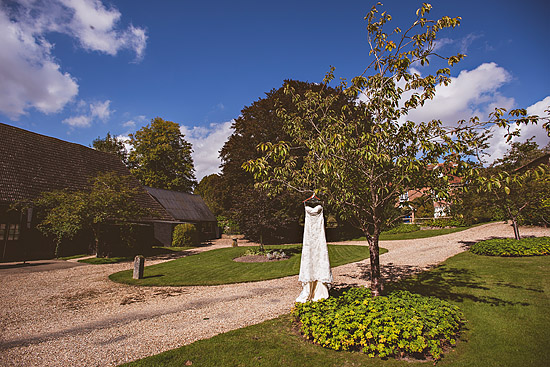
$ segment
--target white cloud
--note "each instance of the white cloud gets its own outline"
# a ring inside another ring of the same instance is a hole
[[[62,123],[66,124],[74,128],[83,128],[91,126],[94,120],[98,119],[102,121],[107,121],[113,111],[110,108],[111,100],[106,100],[102,102],[95,102],[88,104],[83,101],[79,101],[77,105],[77,110],[82,113],[77,116],[72,116],[63,120]]]
[[[197,126],[190,128],[181,125],[180,131],[185,135],[185,139],[193,145],[193,157],[196,173],[196,177],[199,182],[206,175],[220,172],[220,167],[221,162],[219,158],[219,152],[233,131],[231,127],[234,121],[219,123],[212,123],[206,127],[201,127]]]
[[[75,116],[67,118],[62,121],[62,123],[66,124],[72,127],[79,128],[83,128],[91,126],[91,124],[92,120],[91,120],[90,116],[82,115],[78,116]]]
[[[107,100],[103,102],[98,102],[90,104],[90,112],[92,117],[96,117],[104,121],[108,119],[110,116],[112,112],[110,109],[110,105],[111,101]]]
[[[462,119],[467,119],[476,115],[487,116],[488,112],[496,105],[509,108],[514,104],[514,100],[503,96],[497,91],[500,87],[511,80],[510,74],[503,68],[494,63],[485,63],[472,70],[462,70],[457,77],[452,77],[449,86],[437,86],[435,99],[426,101],[424,106],[410,112],[405,119],[419,122],[438,119],[447,124],[456,122]]]
[[[136,124],[144,125],[146,124],[148,120],[147,120],[146,116],[142,115],[139,115],[130,120],[129,120],[122,124],[122,126],[128,128],[133,129],[138,125]]]
[[[44,40],[37,40],[16,23],[11,21],[6,14],[0,8],[0,60],[0,111],[15,120],[29,108],[35,108],[44,113],[56,113],[78,93],[78,86],[75,80],[67,73],[60,72],[60,67],[54,60],[50,53],[52,46]]]
[[[78,94],[78,83],[69,73],[62,71],[59,61],[52,54],[54,47],[47,39],[48,34],[55,32],[65,34],[76,40],[81,47],[87,50],[101,52],[115,56],[120,50],[127,49],[134,51],[138,60],[143,57],[147,38],[145,30],[131,25],[125,29],[119,29],[118,24],[122,14],[114,8],[107,8],[98,0],[21,0],[16,2],[0,3],[0,69],[0,112],[15,120],[32,108],[44,113],[57,113]]]

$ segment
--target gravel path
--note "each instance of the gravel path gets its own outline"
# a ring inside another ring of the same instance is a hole
[[[0,366],[110,366],[145,357],[227,331],[258,323],[289,312],[301,288],[296,276],[260,282],[204,287],[139,287],[117,284],[108,280],[108,274],[132,267],[126,264],[80,266],[66,269],[27,273],[2,273],[0,288]],[[513,233],[511,227],[502,223],[493,223],[435,238],[382,242],[381,246],[390,251],[380,257],[384,275],[388,280],[413,273],[434,265],[464,250],[468,243],[492,237],[510,237]],[[368,285],[368,260],[333,268],[335,286]],[[522,235],[550,236],[550,229],[536,228],[521,228]],[[198,252],[230,245],[230,239],[217,240],[212,246],[197,249]],[[166,259],[147,261],[148,266]],[[352,242],[357,245],[367,245],[363,242]]]

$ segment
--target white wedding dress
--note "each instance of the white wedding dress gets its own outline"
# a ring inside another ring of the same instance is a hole
[[[301,303],[309,301],[315,301],[329,297],[328,290],[333,280],[330,265],[328,251],[325,234],[323,213],[323,209],[320,204],[313,208],[308,206],[305,207],[305,219],[302,254],[300,267],[299,280],[303,285],[302,291],[296,301]]]

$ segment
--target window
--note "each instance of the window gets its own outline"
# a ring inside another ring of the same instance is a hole
[[[0,224],[0,241],[4,241],[6,236],[6,224]]]
[[[19,224],[10,224],[8,227],[7,239],[8,241],[12,241],[19,240],[20,231]]]

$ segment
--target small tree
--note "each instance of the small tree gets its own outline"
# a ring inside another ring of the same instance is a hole
[[[258,146],[263,156],[245,163],[244,168],[254,173],[259,185],[275,192],[290,188],[305,193],[315,192],[364,233],[369,244],[371,285],[374,296],[382,292],[379,258],[379,237],[382,227],[398,219],[393,208],[397,205],[400,195],[410,189],[431,188],[435,198],[442,201],[449,198],[449,177],[461,176],[472,168],[462,157],[475,154],[485,146],[487,135],[476,131],[480,124],[477,118],[459,122],[456,126],[448,127],[438,120],[424,122],[400,121],[412,110],[423,105],[425,101],[434,97],[438,85],[450,83],[450,68],[441,68],[433,75],[421,76],[409,68],[415,63],[428,64],[431,58],[442,58],[451,66],[461,60],[464,55],[446,57],[436,54],[435,41],[439,30],[459,26],[460,18],[443,17],[437,21],[425,18],[432,7],[425,3],[417,12],[417,19],[406,29],[395,28],[389,34],[383,30],[392,17],[384,12],[378,17],[378,10],[376,6],[366,15],[369,47],[373,60],[364,73],[352,79],[351,83],[343,81],[338,89],[347,96],[361,99],[356,104],[333,108],[337,97],[311,90],[303,94],[296,94],[290,84],[285,87],[297,108],[297,112],[280,109],[290,140],[270,142]],[[503,110],[497,110],[491,117],[491,124],[507,125]],[[326,76],[322,84],[325,88],[334,78],[333,69]],[[526,115],[524,110],[509,112],[519,117]],[[534,121],[534,117],[524,117],[520,121]],[[298,151],[307,152],[300,157]]]
[[[545,154],[545,150],[539,149],[538,145],[530,140],[523,143],[514,142],[509,150],[502,159],[496,160],[492,166],[483,174],[479,174],[477,179],[473,184],[476,188],[477,193],[486,197],[486,201],[492,205],[498,207],[512,223],[515,239],[520,240],[519,225],[524,213],[534,209],[538,210],[540,214],[548,213],[548,199],[550,195],[550,169],[544,163],[534,167],[524,166],[530,161]]]
[[[43,218],[37,228],[44,233],[54,237],[56,244],[55,257],[60,255],[61,245],[64,240],[71,239],[82,230],[90,230],[94,238],[94,244],[97,256],[99,257],[109,253],[109,249],[102,246],[100,230],[101,226],[108,223],[127,224],[132,221],[137,221],[145,217],[155,215],[150,210],[142,208],[136,200],[137,188],[133,188],[127,176],[121,176],[113,172],[99,174],[91,180],[91,187],[89,191],[69,191],[65,190],[43,193],[35,202],[37,209],[42,212]]]

